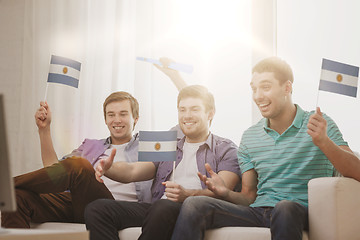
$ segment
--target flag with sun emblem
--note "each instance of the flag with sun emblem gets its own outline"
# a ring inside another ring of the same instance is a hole
[[[168,161],[176,161],[177,136],[177,131],[139,131],[139,136],[138,161],[149,161],[153,162]]]
[[[323,59],[322,66],[321,77],[319,86],[319,90],[326,91],[353,97],[357,97],[357,91],[359,71],[359,67],[354,66],[326,59]]]
[[[48,82],[64,84],[70,86],[77,88],[78,88],[79,80],[80,73],[81,63],[70,59],[58,56],[52,55],[51,57],[50,68],[48,76]]]

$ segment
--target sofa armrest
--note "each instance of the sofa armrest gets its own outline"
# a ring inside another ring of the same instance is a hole
[[[309,199],[309,232],[311,240],[351,240],[359,239],[360,233],[360,228],[359,224],[360,220],[360,182],[350,178],[342,177],[326,177],[313,179],[308,183]]]

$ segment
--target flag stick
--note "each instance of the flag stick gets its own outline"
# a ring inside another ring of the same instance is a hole
[[[46,102],[47,95],[48,89],[48,83],[47,81],[45,94],[44,98],[44,102]]]
[[[319,96],[319,92],[320,90],[318,88],[317,95],[316,106],[315,111],[317,109],[318,105]]]
[[[44,99],[44,102],[46,102],[47,95],[48,89],[48,78],[47,80],[46,87]],[[51,63],[51,59],[50,62],[49,71],[50,73]],[[52,54],[51,57],[52,59]]]
[[[175,167],[176,161],[173,161],[173,168],[172,181],[175,182]]]
[[[319,95],[320,89],[320,83],[322,71],[320,71],[320,74],[318,87],[317,96],[316,105],[315,112],[318,106]],[[324,61],[322,58],[322,64],[323,66],[323,61]]]

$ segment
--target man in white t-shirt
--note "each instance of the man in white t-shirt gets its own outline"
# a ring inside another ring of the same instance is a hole
[[[121,183],[113,180],[104,176],[103,181],[105,185],[110,191],[115,200],[137,201],[138,201],[138,196],[137,198],[135,183]],[[128,144],[129,143],[122,143],[124,144],[117,145],[113,145],[104,152],[104,158],[106,155],[106,159],[110,154],[112,150],[112,149],[116,149],[117,154],[114,158],[114,163],[117,162],[125,161],[126,157],[125,150]],[[95,169],[100,162],[100,161],[98,161],[94,166]]]
[[[50,130],[51,112],[49,105],[44,102],[40,102],[40,107],[35,114],[35,118],[39,131],[41,147],[41,154],[44,168],[18,176],[14,178],[17,203],[17,211],[12,213],[2,212],[2,226],[14,228],[30,228],[30,222],[40,223],[49,221],[62,222],[84,222],[84,210],[87,204],[95,200],[104,198],[130,201],[151,202],[151,195],[149,189],[152,181],[123,184],[107,179],[105,184],[99,183],[94,177],[94,167],[100,160],[108,157],[112,149],[118,149],[116,161],[133,162],[137,161],[137,154],[138,144],[137,135],[131,135],[139,117],[139,106],[137,100],[127,92],[116,92],[109,95],[104,102],[103,107],[105,122],[111,135],[106,139],[87,139],[76,149],[59,160],[53,147]]]
[[[205,87],[198,85],[183,87],[178,96],[178,123],[185,136],[177,141],[177,153],[175,177],[173,171],[173,161],[155,162],[138,162],[134,163],[112,162],[116,152],[113,150],[109,158],[100,162],[96,169],[96,175],[100,182],[103,175],[117,181],[125,183],[154,179],[151,189],[153,204],[123,201],[115,201],[107,199],[97,200],[89,204],[85,211],[85,223],[90,232],[90,239],[94,240],[111,239],[119,239],[118,230],[128,227],[142,226],[142,234],[139,239],[170,239],[182,203],[187,197],[199,195],[215,196],[198,177],[198,171],[203,175],[207,174],[205,167],[206,164],[210,165],[223,179],[227,187],[233,189],[238,182],[240,173],[237,161],[237,146],[230,140],[212,134],[209,129],[215,113],[215,105],[213,96]]]

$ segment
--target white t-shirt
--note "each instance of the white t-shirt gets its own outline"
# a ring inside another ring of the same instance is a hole
[[[111,180],[111,179],[105,176],[102,177],[102,178],[106,186],[112,194],[115,200],[136,201],[137,201],[137,196],[135,188],[135,183],[128,183],[126,184]],[[116,154],[113,163],[122,161],[125,162],[125,155],[124,150],[128,143],[124,143],[126,144],[118,145],[111,145],[104,153],[102,157],[102,159],[106,159],[110,154],[113,148],[116,148]],[[94,168],[97,168],[96,167],[99,162],[99,161],[95,164]]]
[[[174,181],[181,186],[186,189],[202,189],[201,182],[197,174],[198,170],[197,162],[196,157],[196,153],[200,146],[204,144],[204,142],[196,143],[189,143],[185,141],[183,149],[183,157],[179,164],[176,166],[175,173],[175,177]],[[174,172],[172,173],[170,179],[172,182]],[[166,198],[165,193],[162,198]]]

